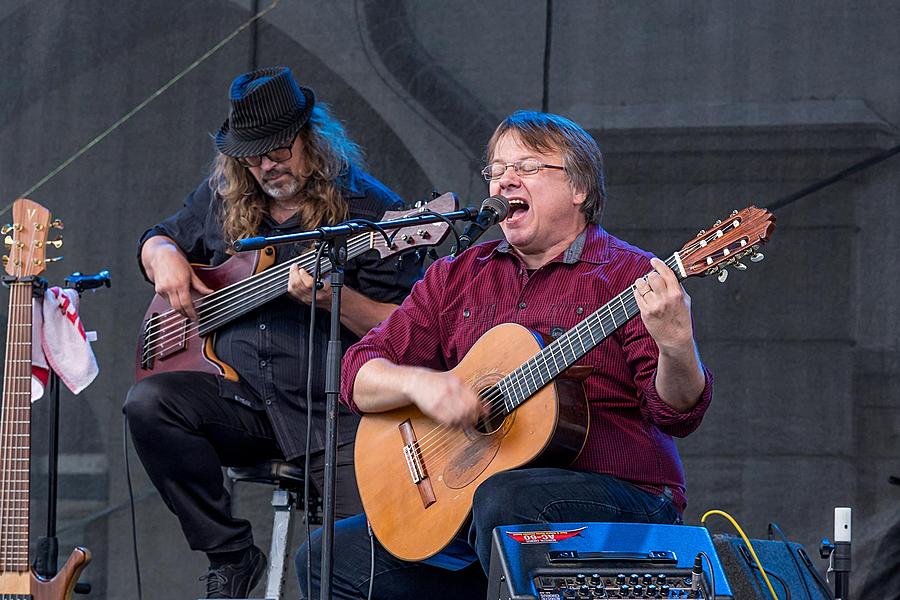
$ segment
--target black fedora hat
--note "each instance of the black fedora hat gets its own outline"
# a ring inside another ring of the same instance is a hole
[[[215,136],[216,147],[223,154],[233,157],[258,156],[284,145],[291,140],[308,120],[315,103],[313,90],[298,85],[287,67],[272,67],[249,72],[238,76],[232,83],[230,89],[230,109],[229,116]]]

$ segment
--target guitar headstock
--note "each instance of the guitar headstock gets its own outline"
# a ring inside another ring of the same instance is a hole
[[[436,222],[427,224],[403,227],[393,231],[388,231],[393,240],[393,245],[389,247],[383,238],[377,232],[374,247],[379,253],[384,258],[400,252],[419,247],[435,246],[441,244],[449,234],[450,226],[448,222]],[[458,200],[453,192],[448,192],[424,205],[405,211],[387,211],[382,220],[386,221],[413,216],[431,211],[439,213],[451,212],[458,208]]]
[[[17,199],[13,205],[13,223],[2,227],[0,231],[4,235],[8,253],[3,259],[6,272],[9,276],[19,279],[35,276],[44,271],[47,262],[52,262],[60,258],[46,258],[47,237],[50,227],[62,228],[62,224],[57,221],[51,222],[51,214],[45,207],[29,199]],[[58,248],[62,241],[58,239],[48,243]]]
[[[758,250],[760,246],[768,241],[775,227],[775,217],[770,211],[752,206],[733,212],[730,216],[713,224],[711,230],[703,230],[682,248],[677,254],[683,269],[684,277],[709,275],[719,272],[719,281],[724,281],[727,275],[726,266],[731,265],[740,270],[748,268],[739,260],[748,255],[753,263],[762,260],[763,256]]]

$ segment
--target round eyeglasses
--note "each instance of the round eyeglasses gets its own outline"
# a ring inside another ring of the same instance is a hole
[[[522,176],[529,176],[537,173],[543,168],[565,170],[564,166],[551,165],[532,159],[527,159],[511,163],[492,163],[486,166],[481,172],[486,181],[496,180],[502,177],[508,168],[512,167],[517,175]]]
[[[256,167],[260,165],[263,157],[264,156],[274,163],[280,163],[289,160],[292,156],[292,148],[295,138],[286,146],[276,148],[262,155],[239,157],[235,158],[243,167]]]

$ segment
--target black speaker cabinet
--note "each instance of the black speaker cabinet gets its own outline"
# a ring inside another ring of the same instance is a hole
[[[831,600],[833,596],[833,586],[827,586],[818,574],[815,566],[801,544],[790,542],[752,539],[751,543],[779,598],[786,598],[785,588],[789,589],[792,600]],[[744,541],[739,537],[727,535],[714,535],[713,540],[719,558],[727,576],[736,600],[771,600],[771,594]]]

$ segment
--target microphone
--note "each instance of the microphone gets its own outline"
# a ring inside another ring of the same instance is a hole
[[[498,194],[487,198],[482,202],[480,210],[472,222],[468,225],[460,236],[458,247],[452,255],[456,256],[463,251],[472,245],[487,229],[506,218],[509,212],[509,201],[503,196]]]

